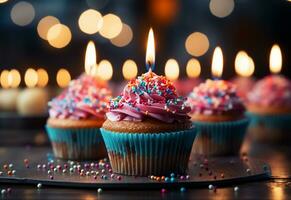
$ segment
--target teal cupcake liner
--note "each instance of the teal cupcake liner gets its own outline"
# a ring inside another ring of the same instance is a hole
[[[263,141],[261,140],[272,141],[280,141],[289,140],[291,137],[291,114],[279,115],[260,115],[253,113],[248,112],[247,115],[251,120],[248,133],[249,132],[256,140]]]
[[[253,126],[262,125],[269,128],[273,128],[278,129],[278,128],[285,129],[291,129],[291,114],[279,115],[259,115],[252,113],[248,112],[247,115],[251,120],[250,125],[251,126]]]
[[[101,133],[104,139],[112,168],[114,173],[129,175],[145,176],[152,175],[166,175],[172,173],[185,173],[188,163],[193,143],[196,136],[196,129],[193,128],[188,130],[174,132],[154,133],[125,133],[113,132],[105,129],[101,129]]]
[[[198,134],[194,142],[192,152],[194,154],[202,154],[208,156],[216,156],[235,155],[239,153],[242,144],[244,139],[249,122],[248,118],[243,119],[235,121],[227,122],[193,122],[193,124],[197,129]]]
[[[99,128],[77,128],[73,129],[57,128],[46,126],[47,133],[52,145],[53,151],[55,156],[59,158],[65,159],[78,160],[91,160],[103,158],[107,156],[107,154],[102,136]]]

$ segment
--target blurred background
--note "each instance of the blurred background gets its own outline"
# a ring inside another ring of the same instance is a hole
[[[211,70],[212,56],[215,47],[220,46],[223,52],[224,64],[223,78],[232,79],[238,75],[246,77],[261,78],[271,73],[269,68],[270,64],[269,59],[272,46],[276,43],[274,50],[281,69],[277,72],[291,78],[291,74],[288,68],[290,60],[291,32],[290,26],[291,16],[291,0],[194,0],[190,1],[182,0],[120,0],[30,0],[26,1],[10,0],[0,0],[0,109],[1,113],[0,134],[6,134],[15,127],[22,127],[26,130],[37,129],[33,134],[43,128],[46,119],[47,101],[68,84],[70,80],[84,72],[85,53],[87,44],[91,39],[96,44],[98,69],[103,79],[107,80],[117,95],[125,79],[129,79],[146,71],[145,62],[145,55],[148,30],[153,27],[156,44],[156,66],[155,71],[160,74],[165,74],[175,82],[181,94],[186,95],[200,79],[211,78]],[[19,143],[18,138],[23,143],[46,144],[45,134],[34,135],[32,142],[31,137],[21,138],[15,132],[15,138],[11,132],[9,137],[4,137],[0,144],[13,144]],[[240,70],[242,64],[247,70]],[[189,87],[184,91],[185,82]]]

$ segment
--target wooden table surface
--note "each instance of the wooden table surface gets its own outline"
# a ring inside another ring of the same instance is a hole
[[[28,185],[14,185],[0,184],[0,190],[10,188],[12,188],[12,192],[9,194],[0,195],[0,198],[7,199],[83,199],[87,200],[96,199],[117,199],[121,200],[138,199],[161,199],[159,198],[168,199],[241,199],[291,199],[291,147],[279,145],[258,145],[258,144],[249,149],[249,155],[253,157],[262,159],[271,165],[272,171],[273,179],[268,181],[263,181],[238,185],[239,190],[235,192],[234,189],[235,185],[224,188],[217,188],[216,192],[208,190],[208,188],[203,189],[187,189],[185,193],[178,190],[170,190],[165,193],[161,193],[160,190],[112,190],[104,191],[100,194],[97,193],[97,189],[75,189],[43,186],[40,190],[36,186]],[[15,151],[15,156],[18,156],[16,151],[20,148],[4,147],[5,151]],[[12,158],[0,157],[1,160],[14,159]]]

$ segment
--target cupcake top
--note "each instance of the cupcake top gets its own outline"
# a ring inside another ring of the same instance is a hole
[[[104,119],[106,113],[108,109],[108,103],[111,96],[111,93],[106,86],[93,77],[88,75],[83,74],[77,79],[71,81],[67,89],[65,90],[58,96],[49,102],[49,114],[51,118],[66,119],[76,119],[74,120],[83,119]]]
[[[256,83],[254,87],[248,95],[248,104],[250,104],[262,106],[272,107],[291,108],[291,81],[290,81],[283,76],[281,75],[270,75],[261,80]]]
[[[177,95],[176,90],[172,83],[163,76],[159,76],[154,73],[150,71],[140,76],[135,79],[131,80],[125,87],[121,95],[115,98],[110,101],[110,110],[107,114],[108,119],[111,121],[119,121],[123,120],[130,121],[142,121],[148,118],[151,119],[155,119],[167,123],[180,122],[184,122],[189,121],[189,116],[186,114],[190,111],[190,107],[185,104],[186,99]]]
[[[191,115],[197,114],[200,115],[212,115],[235,114],[239,115],[244,114],[245,108],[241,99],[237,96],[236,86],[232,83],[227,81],[221,80],[211,80],[209,78],[206,82],[202,83],[198,86],[193,89],[188,98],[188,102],[191,107]]]

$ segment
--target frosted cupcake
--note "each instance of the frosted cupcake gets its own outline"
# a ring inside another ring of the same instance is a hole
[[[49,102],[49,117],[46,128],[53,148],[53,151],[56,157],[66,159],[88,160],[106,157],[106,151],[100,131],[100,128],[105,120],[105,115],[110,97],[110,92],[107,88],[94,78],[88,75],[82,75],[77,79],[72,81],[67,89],[63,91],[60,95]]]
[[[194,130],[187,114],[191,108],[185,105],[185,99],[177,95],[176,90],[172,83],[163,76],[159,76],[150,71],[129,82],[125,87],[121,95],[115,98],[110,101],[110,110],[107,114],[108,118],[103,125],[101,132],[106,146],[113,171],[120,174],[144,176],[153,175],[165,175],[172,172],[177,173],[185,173],[194,138],[196,134]]]
[[[291,137],[289,135],[291,132],[290,124],[291,122],[291,82],[283,76],[279,75],[270,75],[261,80],[257,82],[253,89],[248,95],[247,103],[248,113],[251,119],[250,133],[257,139],[262,140],[271,140],[269,141],[283,140]]]
[[[193,153],[211,156],[233,155],[239,153],[240,148],[243,141],[248,123],[248,119],[244,116],[245,108],[241,100],[237,94],[235,85],[227,81],[219,80],[207,80],[206,82],[201,84],[193,89],[188,98],[188,103],[191,107],[191,119],[198,131],[198,135],[194,142],[193,149]]]

